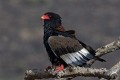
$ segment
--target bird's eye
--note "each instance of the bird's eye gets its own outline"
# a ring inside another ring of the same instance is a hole
[[[53,16],[49,15],[47,15],[51,18]]]

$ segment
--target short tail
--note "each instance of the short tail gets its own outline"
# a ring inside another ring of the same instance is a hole
[[[102,62],[106,62],[107,61],[103,59],[96,56],[96,58],[97,60]]]

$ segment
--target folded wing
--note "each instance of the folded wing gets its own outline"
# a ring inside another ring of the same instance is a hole
[[[68,65],[75,66],[81,66],[94,57],[95,56],[90,53],[89,52],[89,51],[82,46],[77,39],[69,37],[65,37],[61,35],[59,36],[53,36],[49,37],[48,41],[49,45],[56,56],[64,60]]]

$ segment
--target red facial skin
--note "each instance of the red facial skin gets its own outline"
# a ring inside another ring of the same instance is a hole
[[[50,17],[48,15],[44,15],[40,18],[43,20],[50,20]]]

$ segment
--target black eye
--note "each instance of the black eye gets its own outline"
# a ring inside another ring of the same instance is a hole
[[[53,16],[49,15],[47,15],[51,18]]]

